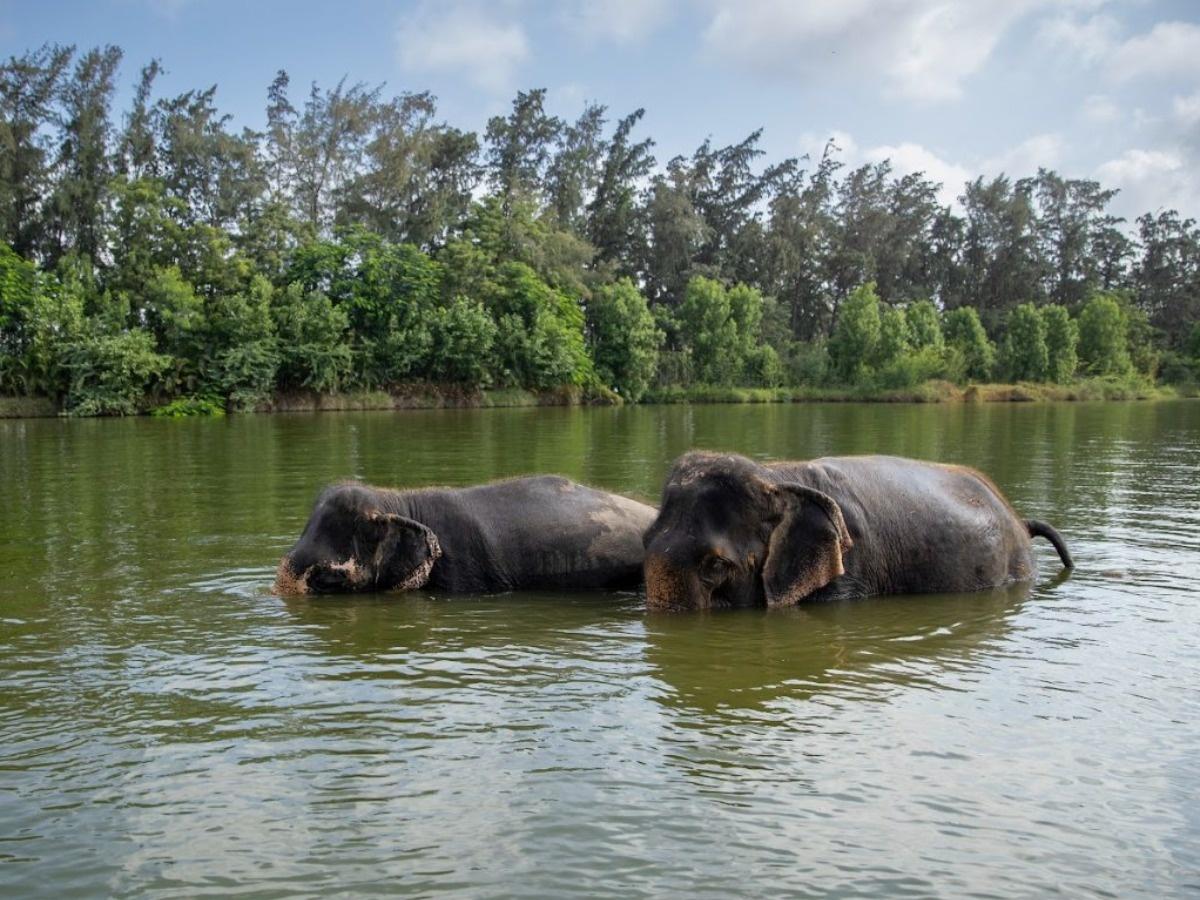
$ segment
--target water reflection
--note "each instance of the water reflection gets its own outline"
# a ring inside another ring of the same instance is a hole
[[[777,709],[780,701],[801,702],[826,693],[844,699],[884,701],[897,690],[939,686],[941,674],[969,667],[977,659],[1000,651],[1004,639],[1031,592],[1029,583],[977,594],[875,598],[862,601],[820,604],[770,611],[736,611],[694,615],[647,615],[645,655],[653,673],[666,686],[660,702],[719,717],[742,711]]]

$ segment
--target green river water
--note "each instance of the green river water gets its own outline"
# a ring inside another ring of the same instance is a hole
[[[491,410],[232,417],[224,420],[0,421],[0,897],[436,894],[471,896],[1183,896],[1200,892],[1200,402],[953,406],[803,405]],[[1079,568],[1063,581],[1052,548],[1038,541],[1041,577],[1034,585],[979,595],[891,598],[772,611],[648,615],[638,593],[280,599],[268,593],[275,562],[301,531],[319,487],[347,475],[383,485],[466,484],[528,472],[554,472],[652,501],[673,456],[693,447],[731,449],[764,459],[880,451],[978,466],[991,475],[1024,515],[1052,522],[1069,540]]]

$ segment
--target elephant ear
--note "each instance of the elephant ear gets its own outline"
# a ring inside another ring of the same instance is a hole
[[[764,592],[769,605],[795,604],[844,574],[842,555],[853,546],[841,509],[833,499],[823,492],[795,483],[783,483],[767,486],[777,523],[770,536],[763,572]]]
[[[356,549],[362,560],[369,563],[374,575],[374,587],[379,590],[414,590],[427,584],[434,562],[443,555],[436,534],[426,526],[407,517],[375,510],[367,510],[360,515],[356,523],[355,534]]]

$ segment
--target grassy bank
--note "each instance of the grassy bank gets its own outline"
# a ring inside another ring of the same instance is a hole
[[[485,390],[427,384],[399,385],[389,390],[322,393],[310,391],[280,393],[254,407],[253,412],[311,412],[459,408],[486,408],[597,405],[618,405],[622,400],[608,389],[587,389],[571,386],[545,391],[532,391],[516,388]],[[51,417],[64,414],[59,405],[48,397],[0,397],[0,418],[24,418]],[[143,410],[144,413],[176,418],[220,412],[220,407],[209,401],[192,401],[180,399],[165,406]]]
[[[1165,399],[1193,394],[1168,386],[1157,385],[1142,379],[1092,378],[1065,385],[1035,383],[959,385],[944,381],[929,381],[911,388],[883,389],[863,386],[839,387],[751,388],[701,386],[664,388],[651,391],[641,402],[663,404],[680,403],[859,402],[904,403],[1015,402],[1122,400]]]
[[[1065,385],[1030,383],[957,385],[944,381],[929,381],[911,388],[829,387],[760,388],[700,386],[652,389],[642,400],[642,404],[794,403],[817,402],[940,403],[1152,400],[1197,396],[1197,388],[1157,385],[1142,379],[1092,378]],[[255,412],[309,412],[598,405],[619,405],[622,401],[615,393],[570,387],[538,392],[515,388],[483,390],[420,384],[399,386],[389,391],[363,391],[340,393],[284,392],[257,406]],[[0,397],[0,418],[35,418],[62,415],[57,403],[45,397]]]

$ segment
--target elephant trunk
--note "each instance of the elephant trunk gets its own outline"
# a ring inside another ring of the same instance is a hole
[[[704,605],[704,593],[695,574],[676,564],[661,552],[648,552],[645,558],[644,571],[647,595],[647,608],[653,610],[668,610],[691,609]]]
[[[281,559],[277,568],[276,576],[272,592],[280,596],[289,596],[302,595],[310,593],[310,589],[307,583],[309,571],[297,572],[294,567],[290,555],[285,555]]]

